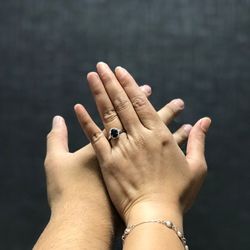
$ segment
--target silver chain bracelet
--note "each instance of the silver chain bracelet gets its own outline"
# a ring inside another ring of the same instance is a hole
[[[167,220],[149,220],[151,221],[147,221],[139,223],[135,225],[128,226],[125,230],[122,236],[122,238],[123,242],[126,238],[134,228],[140,225],[148,223],[157,223],[161,224],[174,231],[178,237],[181,241],[183,245],[185,250],[189,250],[189,248],[187,244],[186,238],[185,238],[183,233],[180,231],[178,229],[171,221]]]

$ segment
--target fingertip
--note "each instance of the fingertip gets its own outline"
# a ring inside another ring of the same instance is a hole
[[[145,85],[140,86],[141,90],[148,96],[150,96],[152,93],[152,89],[149,85],[145,84]]]
[[[102,74],[103,73],[107,70],[109,69],[109,67],[107,63],[101,61],[97,63],[96,66],[96,67],[98,74]]]
[[[48,133],[47,138],[47,153],[57,151],[65,152],[66,150],[67,152],[69,151],[68,146],[68,135],[67,126],[63,117],[58,115],[55,115],[52,122],[52,130]]]
[[[55,128],[61,126],[64,122],[65,124],[64,118],[61,116],[58,115],[54,116],[54,117],[52,121],[52,128]]]
[[[102,61],[99,61],[98,63],[97,61],[96,68],[103,66],[103,65],[106,66],[106,63]]]
[[[211,118],[207,117],[203,117],[205,118],[202,118],[196,122],[191,131],[188,139],[187,152],[187,156],[188,158],[192,158],[197,160],[202,159],[204,158],[205,144],[206,134],[211,124]]]
[[[87,78],[88,81],[91,81],[92,77],[93,78],[99,77],[98,76],[97,72],[93,71],[88,73],[86,78]]]
[[[82,109],[83,111],[84,108],[82,104],[77,103],[77,104],[74,105],[74,108],[75,112],[76,112]]]
[[[189,124],[185,124],[184,126],[183,124],[183,128],[187,136],[189,135],[193,127],[193,126]]]
[[[207,133],[209,129],[209,128],[211,125],[211,118],[207,117],[205,117],[201,119],[198,121],[200,127],[204,133]]]
[[[79,105],[80,104],[75,104],[74,107],[74,111],[77,112]]]
[[[120,66],[116,66],[114,70],[116,72],[123,69],[124,68]]]
[[[124,75],[128,73],[128,71],[124,68],[120,66],[117,66],[115,69],[115,73],[118,78],[120,78],[124,76]]]
[[[177,107],[181,110],[185,108],[185,103],[181,98],[177,98],[172,101],[176,107]]]

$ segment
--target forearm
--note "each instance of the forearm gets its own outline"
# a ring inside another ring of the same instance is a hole
[[[34,247],[34,250],[47,249],[83,249],[109,249],[111,248],[113,233],[113,224],[111,212],[109,210],[98,207],[94,204],[76,204],[72,203],[70,204],[66,204],[52,212],[50,220]]]

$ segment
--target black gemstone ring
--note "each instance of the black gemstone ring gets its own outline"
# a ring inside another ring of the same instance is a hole
[[[115,128],[111,128],[109,131],[109,135],[108,140],[113,139],[118,139],[120,135],[123,131],[121,129]]]

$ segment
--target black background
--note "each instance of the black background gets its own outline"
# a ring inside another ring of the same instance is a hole
[[[187,110],[176,121],[176,126],[186,122],[193,123],[202,116],[211,116],[213,123],[207,139],[207,158],[209,166],[209,175],[196,203],[185,219],[185,230],[191,250],[204,249],[250,249],[249,225],[250,221],[249,178],[250,174],[249,155],[249,138],[250,110],[249,106],[250,76],[250,0],[146,0],[142,1],[100,0],[43,0],[9,0],[0,2],[0,141],[0,178],[0,192],[1,196],[0,215],[0,249],[30,249],[48,221],[49,211],[47,204],[43,164],[45,153],[45,136],[50,129],[51,119],[56,113],[65,117],[70,133],[70,146],[72,151],[87,143],[80,129],[73,112],[73,105],[78,102],[84,103],[97,120],[97,114],[86,83],[86,73],[95,69],[95,64],[99,61],[105,61],[113,68],[119,64],[131,72],[139,83],[149,83],[153,89],[152,102],[157,109],[175,97],[184,98]]]

